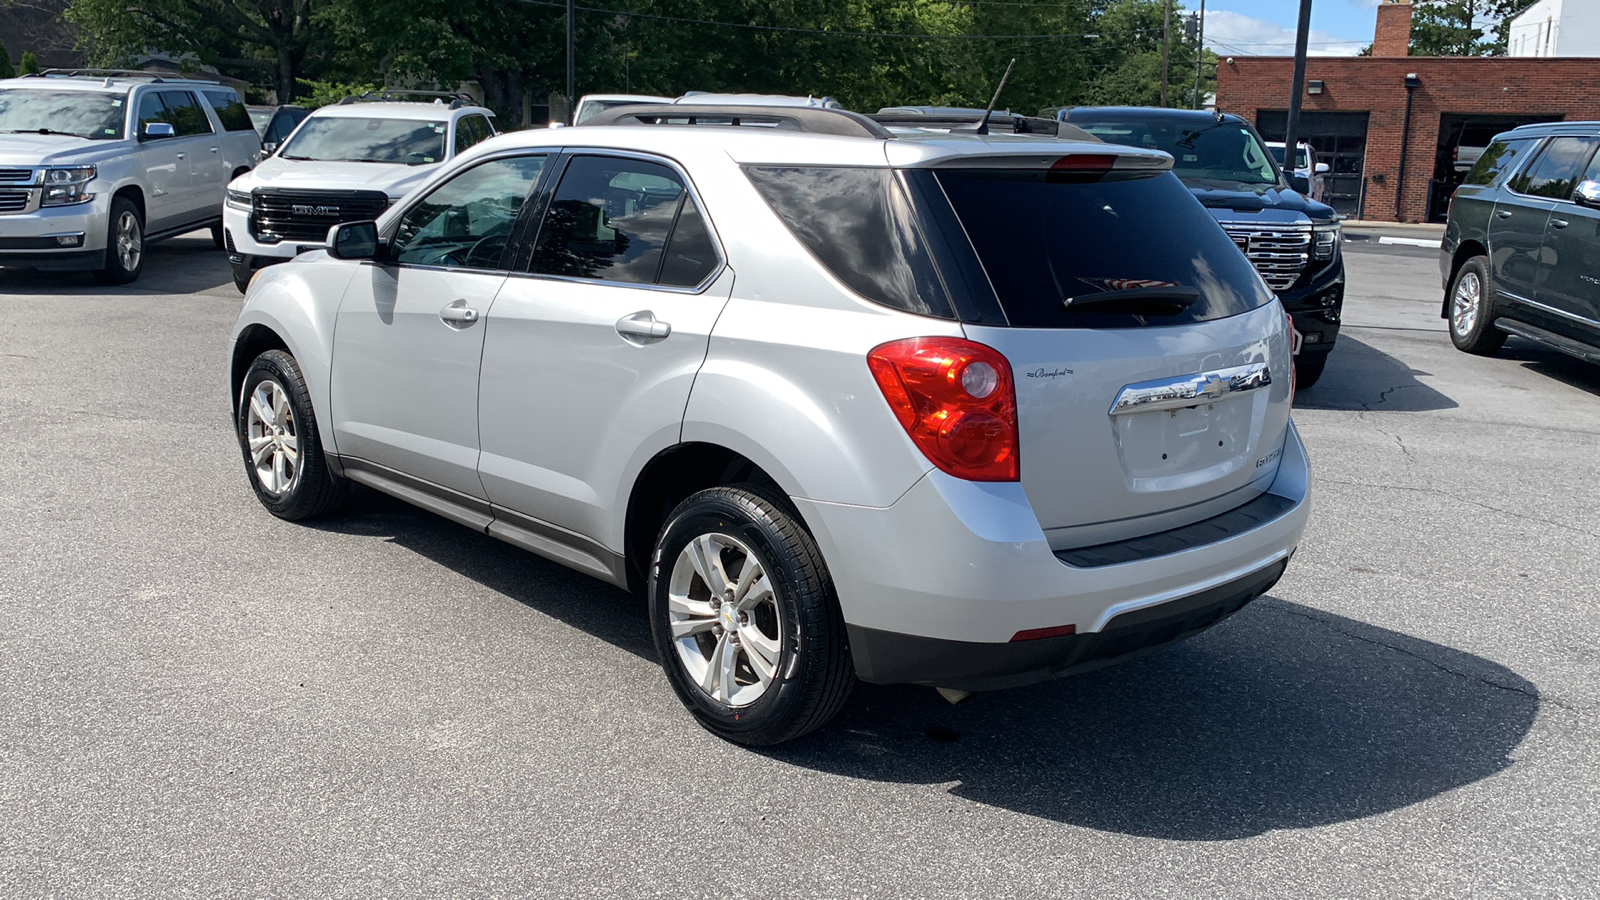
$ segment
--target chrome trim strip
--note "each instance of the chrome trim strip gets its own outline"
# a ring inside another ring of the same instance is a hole
[[[1516,295],[1506,291],[1497,289],[1496,293],[1516,302],[1587,325],[1600,328],[1600,322],[1529,299]]]
[[[1272,381],[1268,365],[1259,362],[1241,366],[1184,376],[1147,381],[1125,386],[1119,393],[1108,412],[1112,416],[1134,412],[1187,408],[1215,401],[1229,394],[1249,391],[1270,385]]]

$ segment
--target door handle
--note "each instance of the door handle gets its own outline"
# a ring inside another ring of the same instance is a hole
[[[216,147],[210,147],[210,152],[214,153],[218,153],[219,149]]]
[[[664,339],[672,334],[670,323],[655,319],[652,311],[644,310],[626,316],[618,320],[615,326],[617,332],[626,340],[638,346]]]
[[[182,160],[187,158],[187,154],[181,152],[176,154],[176,159]]]
[[[1566,220],[1552,218],[1549,223],[1553,228],[1560,229],[1567,227],[1570,223]]]
[[[466,299],[458,299],[442,308],[439,312],[440,319],[449,327],[459,330],[477,321],[479,317],[478,310],[468,307]]]
[[[1505,210],[1496,210],[1496,216],[1501,219],[1506,219],[1512,217],[1512,212],[1509,210]]]

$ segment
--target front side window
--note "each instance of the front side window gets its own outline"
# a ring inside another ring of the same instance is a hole
[[[167,116],[166,121],[173,125],[177,135],[181,137],[212,134],[213,130],[211,123],[193,93],[186,91],[162,91],[159,96],[166,109]]]
[[[1497,141],[1484,150],[1464,180],[1465,184],[1480,186],[1498,186],[1524,157],[1533,143],[1532,139],[1513,140]]]
[[[231,132],[256,130],[250,115],[237,94],[227,91],[204,91],[205,97],[212,107],[225,130]]]
[[[422,165],[440,162],[445,158],[447,121],[345,116],[314,116],[304,121],[280,154],[282,158],[297,160],[338,161]]]
[[[123,138],[128,96],[84,91],[65,91],[6,88],[0,90],[0,133],[48,133],[69,134],[94,140],[119,140]]]
[[[716,252],[700,214],[679,175],[666,165],[641,160],[579,155],[569,163],[542,224],[531,267],[534,273],[631,284],[697,285],[717,267]]]
[[[466,150],[491,136],[492,132],[486,119],[480,115],[470,115],[462,117],[457,123],[456,144],[456,150],[458,154]]]
[[[1525,195],[1565,200],[1570,198],[1579,176],[1596,148],[1593,139],[1573,137],[1558,137],[1551,140],[1529,169],[1515,177],[1510,184],[1511,189]]]
[[[1172,171],[1183,180],[1209,181],[1268,186],[1278,184],[1278,177],[1267,150],[1251,128],[1237,122],[1187,119],[1180,121],[1069,121],[1105,141],[1167,152],[1175,159]]]
[[[488,161],[467,169],[437,187],[403,215],[392,243],[394,261],[407,264],[486,269],[500,268],[502,255],[510,240],[519,211],[537,183],[545,161],[545,156],[521,156]]]

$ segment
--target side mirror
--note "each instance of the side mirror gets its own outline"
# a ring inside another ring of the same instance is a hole
[[[329,229],[327,243],[329,255],[337,259],[352,260],[374,259],[378,256],[379,240],[375,221],[369,220],[336,225]]]
[[[1593,208],[1600,208],[1600,181],[1587,180],[1580,183],[1573,192],[1573,200],[1580,205]]]
[[[262,147],[262,154],[263,158],[272,155],[278,147],[278,142],[263,142]]]
[[[1325,174],[1331,171],[1330,164],[1320,162],[1316,164],[1315,169],[1316,174]]]
[[[1298,174],[1291,174],[1286,177],[1291,188],[1302,194],[1309,195],[1310,193],[1309,177]]]
[[[149,122],[144,125],[143,129],[142,136],[146,138],[160,138],[173,137],[176,133],[173,124],[162,122]]]

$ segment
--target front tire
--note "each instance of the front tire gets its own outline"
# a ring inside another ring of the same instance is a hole
[[[1475,256],[1466,261],[1457,271],[1452,281],[1449,296],[1449,329],[1452,342],[1457,348],[1465,352],[1480,355],[1494,355],[1504,344],[1507,335],[1494,327],[1494,313],[1487,257]]]
[[[227,250],[226,239],[224,227],[221,223],[210,226],[210,234],[215,248],[221,250]]]
[[[112,200],[107,230],[107,243],[103,267],[95,273],[96,280],[104,284],[127,284],[136,280],[142,272],[145,254],[144,231],[144,218],[135,203],[125,197],[117,197]]]
[[[1321,378],[1327,364],[1328,353],[1304,354],[1295,359],[1295,386],[1297,390],[1309,389]]]
[[[823,725],[841,709],[855,680],[835,591],[819,550],[782,495],[759,486],[743,485],[702,490],[679,504],[662,531],[653,556],[649,588],[649,614],[657,649],[674,692],[705,728],[727,740],[751,746],[773,745],[796,738]]]
[[[337,507],[347,493],[348,483],[331,472],[321,447],[314,414],[303,376],[293,356],[282,350],[270,350],[257,357],[246,372],[235,426],[249,479],[261,504],[274,515],[287,520],[299,521],[327,515]]]

